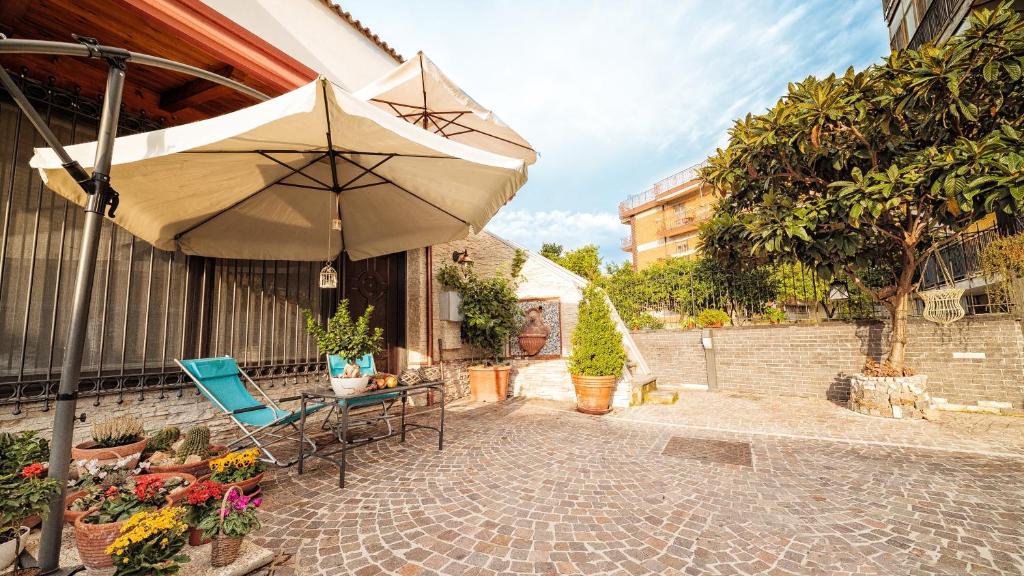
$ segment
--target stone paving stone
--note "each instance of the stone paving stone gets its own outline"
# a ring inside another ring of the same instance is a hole
[[[436,438],[423,431],[412,432],[405,446],[395,439],[352,451],[347,489],[338,490],[336,471],[328,464],[314,464],[300,477],[294,469],[275,470],[265,484],[264,527],[253,539],[257,544],[293,556],[264,576],[296,574],[587,574],[1024,574],[1024,456],[1024,442],[1017,436],[1020,423],[975,416],[895,425],[837,413],[833,422],[829,406],[800,403],[790,410],[775,402],[710,394],[698,397],[685,394],[679,406],[623,410],[606,417],[583,416],[565,405],[511,400],[497,405],[453,404],[448,414],[445,451],[436,451]],[[661,455],[674,438],[747,444],[754,467]]]

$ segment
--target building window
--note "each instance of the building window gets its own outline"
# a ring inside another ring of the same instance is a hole
[[[914,0],[915,22],[919,25],[923,20],[928,9],[929,5],[929,0]]]

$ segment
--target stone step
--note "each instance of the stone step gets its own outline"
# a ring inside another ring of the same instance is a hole
[[[632,375],[630,386],[631,392],[630,406],[642,405],[647,395],[651,392],[657,390],[656,376],[650,375]]]
[[[678,392],[674,390],[654,390],[645,395],[644,404],[657,404],[670,405],[676,403],[679,397]]]

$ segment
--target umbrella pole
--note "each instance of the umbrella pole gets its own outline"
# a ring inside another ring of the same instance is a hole
[[[64,352],[61,376],[56,402],[48,476],[58,480],[59,492],[50,499],[50,509],[43,526],[39,560],[42,574],[60,574],[59,557],[64,520],[65,496],[73,437],[76,407],[84,344],[87,331],[99,240],[105,209],[116,197],[109,183],[109,176],[114,141],[116,134],[125,75],[123,59],[110,58],[93,174],[91,180],[92,188],[85,210],[85,221],[73,299],[71,323],[67,344]]]

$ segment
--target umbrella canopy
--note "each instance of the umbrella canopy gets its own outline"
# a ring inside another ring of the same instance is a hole
[[[440,135],[481,149],[524,160],[528,164],[536,163],[537,154],[526,140],[489,110],[480,105],[441,72],[439,68],[420,51],[416,57],[399,66],[378,80],[354,93],[358,97],[371,102],[400,118]]]
[[[182,126],[118,138],[114,144],[111,182],[120,196],[117,224],[162,250],[179,250],[187,254],[226,258],[294,260],[329,260],[344,249],[356,260],[464,238],[474,228],[479,231],[528,179],[524,162],[449,140],[401,121],[322,78],[289,93],[230,114]],[[38,149],[31,161],[50,189],[83,206],[88,197],[63,168],[58,156],[50,148]],[[69,154],[89,171],[93,163],[95,142],[68,147]]]

